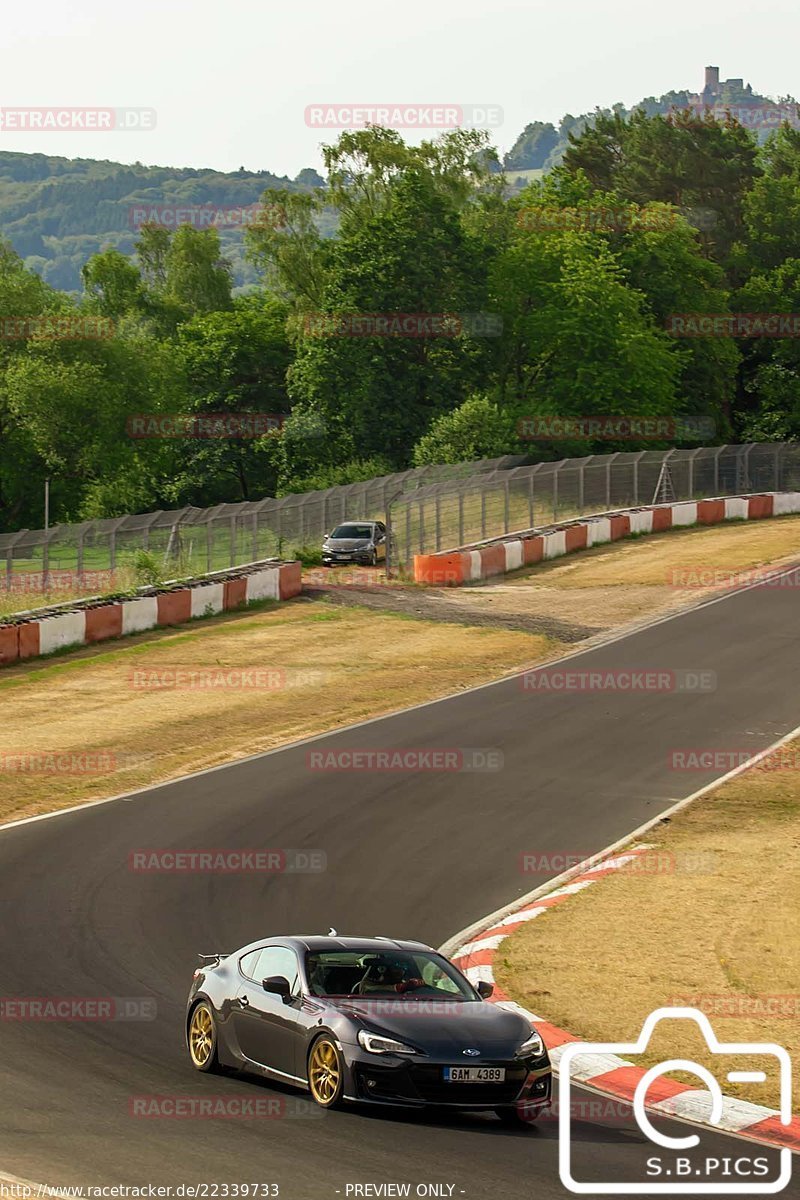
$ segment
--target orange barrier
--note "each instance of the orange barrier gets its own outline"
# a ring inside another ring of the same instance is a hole
[[[191,591],[187,588],[161,593],[157,597],[157,625],[164,626],[178,624],[188,621],[191,617]]]
[[[19,633],[18,643],[19,647],[19,659],[25,659],[37,656],[40,652],[40,635],[39,624],[36,622],[26,622],[17,626]]]
[[[506,565],[505,548],[504,543],[500,542],[480,548],[481,562],[481,574],[483,578],[505,573]]]
[[[524,561],[525,565],[533,565],[543,560],[544,544],[544,539],[540,536],[523,538],[523,547]]]
[[[723,499],[716,499],[712,500],[702,500],[697,502],[697,519],[699,524],[709,525],[721,522],[725,519],[725,503]]]
[[[286,600],[300,594],[302,587],[302,564],[298,561],[282,565],[279,575],[279,592],[280,600]]]
[[[0,665],[5,665],[17,661],[19,654],[19,643],[18,632],[19,626],[13,625],[12,626],[0,627]]]
[[[86,631],[85,635],[87,644],[121,636],[123,612],[121,604],[106,604],[86,609]]]
[[[664,507],[656,507],[652,509],[653,517],[652,532],[661,532],[672,528],[672,510],[670,506]]]
[[[613,541],[621,539],[629,535],[631,531],[630,516],[626,514],[622,515],[617,515],[609,517],[610,527],[610,539]]]
[[[246,606],[247,581],[245,577],[224,581],[223,602],[223,607],[226,611]]]
[[[586,548],[588,531],[586,525],[575,525],[569,526],[565,529],[565,552],[569,553],[575,550]]]
[[[420,555],[414,556],[414,577],[416,582],[424,583],[441,586],[457,586],[463,584],[465,578],[464,571],[464,556],[459,552],[443,554]]]
[[[773,499],[772,495],[757,495],[748,498],[748,519],[759,519],[773,516]]]

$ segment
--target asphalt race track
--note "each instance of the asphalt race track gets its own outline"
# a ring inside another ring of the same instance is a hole
[[[197,951],[230,950],[267,933],[328,931],[418,937],[437,945],[463,927],[545,881],[519,872],[520,851],[586,853],[600,850],[720,773],[672,771],[667,757],[673,749],[707,747],[761,749],[799,724],[800,592],[794,587],[760,587],[741,592],[582,655],[570,664],[582,670],[668,668],[716,672],[716,691],[542,695],[511,680],[107,804],[9,828],[0,835],[0,956],[3,997],[70,996],[155,997],[158,1018],[139,1022],[0,1022],[0,1171],[54,1185],[273,1182],[291,1199],[346,1196],[348,1184],[404,1182],[453,1185],[452,1196],[548,1199],[568,1195],[558,1180],[556,1122],[521,1133],[507,1131],[492,1117],[441,1117],[352,1111],[318,1114],[299,1094],[241,1078],[202,1076],[191,1069],[181,1039],[184,1002]],[[140,848],[232,848],[321,848],[327,856],[327,872],[295,875],[143,874],[129,870],[129,854]],[[307,768],[309,749],[461,748],[501,749],[504,769],[482,773],[323,772]],[[635,1127],[585,1119],[576,1126],[576,1142],[601,1179],[637,1180],[648,1149]],[[133,1096],[274,1097],[275,1119],[145,1119],[130,1115]],[[711,1155],[738,1157],[747,1146],[739,1140],[702,1135]],[[795,1181],[782,1195],[800,1195]]]

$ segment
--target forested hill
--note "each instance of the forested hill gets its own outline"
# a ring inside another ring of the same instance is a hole
[[[550,122],[537,121],[527,125],[503,160],[504,167],[510,173],[517,170],[548,170],[561,161],[568,146],[570,134],[577,136],[601,115],[629,117],[633,111],[640,110],[650,117],[690,108],[700,98],[687,90],[665,92],[661,97],[647,97],[630,109],[621,104],[615,104],[612,109],[600,109],[577,116],[566,113],[557,126]],[[796,114],[796,103],[791,96],[777,100],[755,93],[749,86],[738,86],[742,81],[724,81],[712,105],[718,114],[727,109],[743,124],[754,132],[762,144],[779,122],[779,115],[791,120]]]
[[[80,290],[80,269],[93,254],[110,245],[131,254],[137,235],[135,209],[179,209],[190,206],[199,207],[243,208],[257,203],[266,187],[305,191],[324,182],[311,168],[301,172],[294,181],[267,171],[226,173],[209,169],[175,168],[56,157],[39,154],[0,152],[0,231],[26,263],[54,287],[68,291]],[[254,269],[244,259],[242,232],[234,219],[228,227],[219,228],[223,251],[233,264],[235,284],[241,286],[255,281]]]

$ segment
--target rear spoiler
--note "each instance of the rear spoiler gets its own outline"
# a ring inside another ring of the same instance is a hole
[[[202,966],[217,966],[223,958],[229,957],[227,952],[218,952],[220,953],[206,954],[198,954],[198,958]]]

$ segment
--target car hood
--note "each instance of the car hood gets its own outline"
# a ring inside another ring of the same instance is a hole
[[[531,1023],[519,1014],[482,1001],[466,1002],[394,1000],[390,998],[353,998],[332,1002],[332,1007],[372,1031],[385,1033],[400,1040],[408,1039],[429,1053],[458,1054],[460,1062],[465,1049],[478,1049],[482,1053],[474,1058],[497,1056],[510,1057],[529,1035]]]
[[[328,538],[325,544],[327,548],[339,550],[351,550],[365,547],[370,544],[370,539],[366,538],[354,539],[336,539]]]

